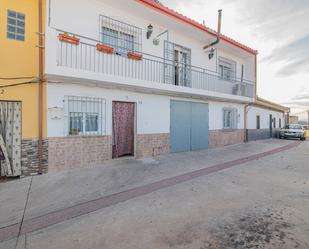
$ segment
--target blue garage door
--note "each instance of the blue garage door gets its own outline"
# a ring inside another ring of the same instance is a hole
[[[170,132],[171,140],[171,152],[182,152],[186,151],[195,150],[208,149],[208,104],[191,102],[177,101],[171,101],[171,112],[170,120],[171,128]]]

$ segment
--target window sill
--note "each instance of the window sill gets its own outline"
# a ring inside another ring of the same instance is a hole
[[[222,131],[225,132],[234,132],[240,130],[236,128],[223,128]]]
[[[99,137],[108,136],[105,134],[80,134],[72,135],[74,134],[70,134],[66,136],[69,137]]]

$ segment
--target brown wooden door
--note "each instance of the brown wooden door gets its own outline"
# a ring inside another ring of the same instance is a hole
[[[117,158],[123,156],[134,155],[134,120],[135,104],[130,102],[121,102],[113,101],[113,158]]]

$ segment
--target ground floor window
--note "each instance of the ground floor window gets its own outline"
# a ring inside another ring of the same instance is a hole
[[[223,128],[226,129],[236,129],[237,127],[237,109],[235,108],[224,108],[223,111]]]
[[[77,112],[71,112],[69,113],[70,117],[70,133],[71,135],[75,133],[75,132],[82,133],[93,132],[98,133],[99,131],[99,113],[95,113]]]
[[[105,127],[104,121],[105,119],[105,100],[101,98],[82,97],[72,96],[65,96],[66,111],[68,118],[68,135],[102,135],[105,131],[104,127]]]
[[[273,121],[273,128],[276,128],[276,118],[274,118]]]
[[[279,128],[282,128],[281,118],[279,118]]]

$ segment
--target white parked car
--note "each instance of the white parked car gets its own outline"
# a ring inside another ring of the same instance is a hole
[[[287,126],[286,124],[284,128],[280,130],[279,134],[279,138],[298,138],[301,140],[306,140],[306,132],[303,126],[298,124],[288,124]]]

